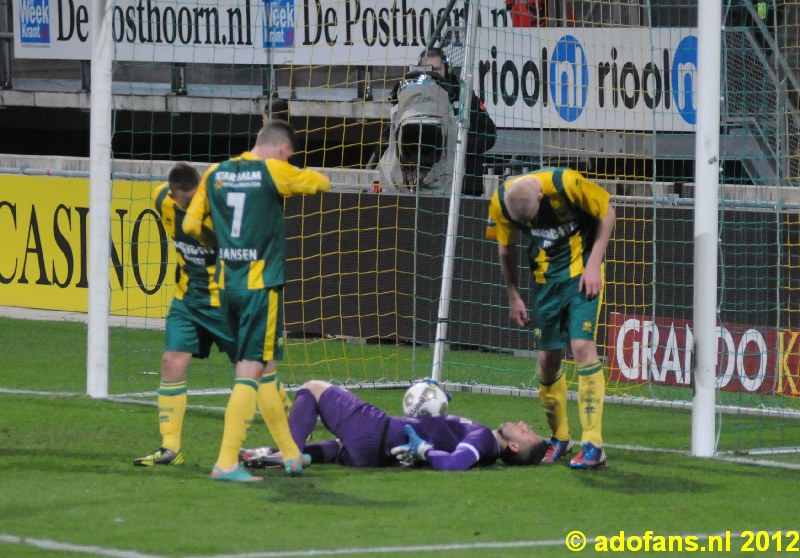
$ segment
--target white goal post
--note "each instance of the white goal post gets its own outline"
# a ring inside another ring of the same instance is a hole
[[[718,198],[720,161],[720,76],[722,19],[721,0],[699,2],[698,102],[697,113],[695,169],[696,182],[694,218],[694,305],[693,316],[695,339],[694,394],[692,412],[692,455],[710,457],[716,452],[715,408],[716,394],[717,340],[717,254],[719,234],[718,216],[719,204]]]
[[[102,0],[93,0],[92,39],[90,132],[90,259],[89,263],[90,275],[88,298],[87,380],[87,395],[101,399],[108,396],[108,372],[110,289],[109,285],[111,185],[112,91],[112,57],[114,49],[111,33],[111,23],[112,3]]]

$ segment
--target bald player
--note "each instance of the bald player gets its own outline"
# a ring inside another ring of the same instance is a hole
[[[567,385],[562,366],[566,348],[570,347],[578,369],[578,401],[582,432],[580,451],[569,463],[572,468],[585,469],[601,467],[606,463],[602,434],[602,419],[605,390],[605,379],[596,344],[597,323],[603,297],[604,281],[604,257],[614,227],[616,214],[607,191],[569,168],[552,168],[510,178],[502,183],[491,199],[486,237],[497,241],[502,274],[507,287],[511,319],[520,327],[530,327],[532,322],[537,352],[540,397],[552,434],[548,450],[541,463],[554,463],[570,453],[572,444],[567,415]],[[531,316],[518,288],[518,268],[517,245],[520,235],[526,237],[531,272],[533,301]]]

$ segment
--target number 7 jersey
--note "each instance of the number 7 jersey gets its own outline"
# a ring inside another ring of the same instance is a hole
[[[218,245],[217,281],[221,289],[243,289],[254,290],[282,286],[285,281],[285,232],[283,208],[283,197],[295,195],[307,195],[330,190],[330,180],[322,174],[308,169],[299,169],[284,161],[273,159],[264,160],[246,151],[240,156],[212,166],[204,173],[197,193],[189,206],[183,230],[194,237],[202,234],[202,221],[210,214]]]

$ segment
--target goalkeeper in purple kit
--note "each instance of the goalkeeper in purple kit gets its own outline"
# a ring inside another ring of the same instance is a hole
[[[289,419],[289,426],[294,440],[304,453],[310,455],[312,463],[332,463],[353,467],[385,467],[399,464],[407,466],[426,463],[436,470],[447,471],[465,470],[475,466],[493,465],[499,457],[508,465],[534,465],[539,463],[547,449],[547,442],[523,423],[503,423],[495,430],[465,418],[452,415],[444,416],[398,417],[392,416],[343,389],[324,381],[314,380],[303,385],[296,395]],[[280,453],[269,448],[242,450],[240,457],[247,467],[260,467],[281,463]],[[318,418],[337,439],[311,443],[305,442],[316,426]]]

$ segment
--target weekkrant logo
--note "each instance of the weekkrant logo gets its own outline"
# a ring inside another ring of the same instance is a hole
[[[579,118],[587,103],[589,80],[589,72],[585,50],[575,36],[567,35],[559,40],[554,49],[549,68],[549,85],[551,98],[557,112],[562,119],[568,122],[572,122]]]
[[[263,48],[290,48],[294,46],[296,16],[294,0],[264,0],[264,15],[262,19]]]
[[[696,36],[686,36],[679,44],[675,52],[671,69],[672,91],[675,107],[688,124],[696,125],[696,108],[694,104],[694,96],[693,89],[696,76],[697,68],[698,40]]]
[[[20,41],[22,45],[45,45],[50,43],[50,5],[49,0],[20,0],[19,8],[19,17]]]

